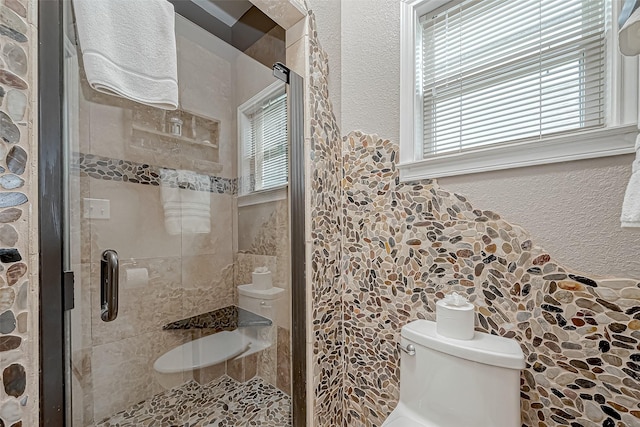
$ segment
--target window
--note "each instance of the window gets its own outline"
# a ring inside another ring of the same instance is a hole
[[[609,0],[472,0],[448,2],[404,0],[402,105],[401,164],[401,176],[406,179],[442,176],[622,153],[632,151],[635,128],[621,125],[634,123],[637,109],[637,83],[630,77],[638,71],[627,66],[626,76],[631,83],[632,94],[625,95],[613,85],[622,82],[623,59],[617,54]],[[621,111],[620,105],[633,110],[633,115]],[[620,137],[611,138],[613,128],[618,128],[614,133]]]
[[[277,82],[238,108],[239,138],[239,196],[275,189],[288,184],[288,145],[287,122],[287,105],[284,84]]]

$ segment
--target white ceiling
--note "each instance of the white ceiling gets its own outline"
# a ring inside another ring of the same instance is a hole
[[[252,3],[247,0],[193,0],[197,5],[227,25],[231,27],[252,7]]]

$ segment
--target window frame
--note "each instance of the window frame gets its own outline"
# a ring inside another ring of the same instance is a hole
[[[423,63],[418,48],[421,44],[422,28],[418,21],[420,16],[450,3],[454,4],[458,0],[400,0],[400,28],[401,58],[400,77],[400,143],[399,162],[400,180],[404,182],[537,165],[633,153],[636,136],[638,132],[638,57],[624,57],[618,52],[617,29],[617,20],[621,2],[614,0],[607,35],[607,62],[611,65],[606,84],[606,127],[593,130],[577,131],[557,136],[477,148],[473,150],[422,158],[423,134],[422,98],[418,88],[421,83],[420,69],[417,65]]]
[[[245,172],[251,168],[245,163],[244,153],[245,143],[244,132],[251,124],[251,120],[250,115],[261,105],[266,101],[282,94],[286,94],[286,86],[284,82],[280,81],[276,81],[264,89],[239,106],[237,109],[237,157],[238,173],[237,175],[239,179],[245,176]],[[270,187],[265,189],[261,188],[247,193],[242,193],[238,183],[238,206],[245,206],[279,200],[286,198],[288,185],[288,178],[286,182],[278,186]],[[288,135],[285,144],[288,144]],[[288,105],[288,98],[285,103]]]

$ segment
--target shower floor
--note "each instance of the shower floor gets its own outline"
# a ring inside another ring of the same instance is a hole
[[[277,427],[291,426],[290,414],[291,406],[290,397],[257,376],[243,384],[227,376],[224,376],[203,386],[193,381],[150,398],[114,415],[110,418],[98,423],[95,427],[140,427],[144,426],[163,427],[217,427],[254,426]]]

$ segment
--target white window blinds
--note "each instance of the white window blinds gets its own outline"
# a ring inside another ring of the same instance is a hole
[[[240,194],[247,194],[257,191],[271,189],[288,183],[288,149],[287,126],[287,111],[286,94],[280,92],[257,104],[251,111],[246,114],[242,131],[242,175],[240,181]]]
[[[500,144],[601,126],[605,125],[605,0],[467,0],[421,16],[422,45],[417,57],[418,74],[421,85],[423,106],[423,154],[425,158],[445,153],[458,152],[492,144]]]

